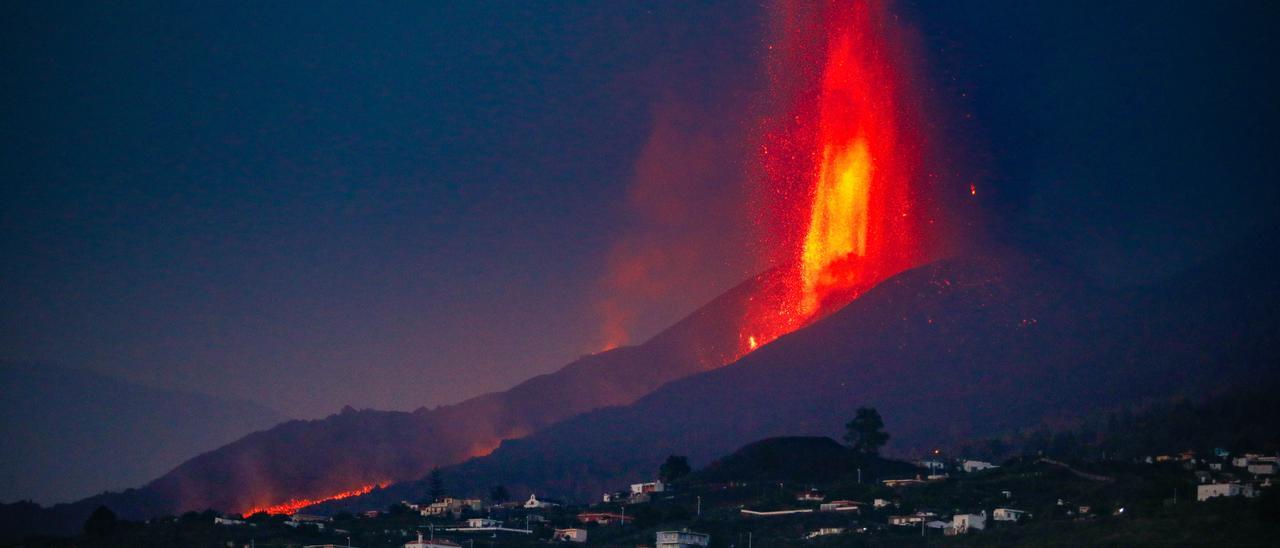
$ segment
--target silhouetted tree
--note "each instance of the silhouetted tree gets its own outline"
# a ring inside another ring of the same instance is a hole
[[[115,513],[105,506],[99,506],[89,517],[86,521],[83,527],[84,532],[87,536],[96,537],[105,537],[110,536],[117,526],[117,517]]]
[[[434,467],[431,471],[429,477],[429,496],[432,502],[438,502],[444,495],[444,487],[442,473],[438,467]]]
[[[507,489],[502,485],[491,487],[490,494],[490,498],[493,503],[500,504],[509,500],[510,500],[510,495]]]
[[[670,455],[663,464],[659,467],[659,477],[663,482],[672,483],[688,475],[691,471],[687,457],[685,456]]]
[[[882,418],[876,409],[872,407],[859,407],[856,412],[855,418],[846,424],[847,432],[844,439],[854,451],[868,455],[876,455],[881,447],[887,442],[890,436],[887,432],[883,431],[884,425]]]

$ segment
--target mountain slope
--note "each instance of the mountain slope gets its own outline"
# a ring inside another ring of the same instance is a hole
[[[188,460],[168,473],[138,489],[101,495],[51,508],[45,524],[22,532],[55,532],[78,526],[92,510],[103,503],[126,518],[141,518],[209,508],[231,511],[247,511],[287,502],[322,500],[332,494],[384,483],[423,477],[433,466],[445,466],[488,453],[503,440],[521,437],[574,415],[602,407],[628,404],[671,380],[717,367],[730,361],[740,352],[737,323],[751,307],[782,294],[784,278],[774,270],[740,284],[640,346],[620,348],[584,357],[551,374],[535,377],[505,392],[486,394],[457,404],[407,413],[349,409],[320,420],[287,422]]]
[[[156,389],[89,372],[47,364],[0,362],[0,438],[6,440],[0,446],[0,501],[31,499],[45,504],[73,500],[111,489],[119,489],[144,482],[169,470],[191,456],[222,445],[255,430],[267,428],[284,419],[272,409],[246,401],[229,400],[208,395]]]
[[[601,410],[570,419],[524,439],[508,441],[490,455],[445,471],[446,482],[460,492],[482,492],[486,485],[505,484],[517,497],[530,492],[591,499],[628,481],[649,477],[667,454],[686,454],[697,465],[755,439],[783,435],[832,435],[863,404],[879,407],[893,436],[888,451],[905,455],[947,442],[1029,426],[1054,417],[1075,417],[1095,408],[1182,393],[1195,395],[1210,386],[1260,370],[1274,370],[1280,361],[1280,284],[1274,276],[1277,254],[1263,238],[1258,247],[1243,250],[1157,285],[1116,291],[1094,287],[1050,266],[1009,258],[971,257],[928,265],[890,279],[830,317],[780,339],[728,367],[675,381],[629,406]],[[330,504],[327,508],[381,506],[387,501],[421,497],[422,485],[405,484],[359,500]]]

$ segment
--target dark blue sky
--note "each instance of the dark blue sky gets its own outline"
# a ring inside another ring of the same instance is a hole
[[[1,358],[56,361],[156,385],[246,397],[299,417],[321,416],[345,405],[398,409],[452,402],[551,370],[597,347],[610,253],[633,241],[662,244],[686,234],[705,245],[688,248],[680,287],[664,287],[634,319],[633,336],[643,338],[760,268],[740,205],[757,118],[767,106],[763,68],[768,9],[755,4],[576,3],[427,5],[423,3],[219,5],[138,2],[105,6],[32,3],[3,7],[4,98],[0,156]],[[902,11],[924,31],[933,101],[977,121],[943,133],[980,153],[988,179],[981,182],[994,236],[1062,259],[1109,283],[1139,283],[1201,260],[1274,219],[1276,134],[1270,6],[1263,4],[1183,9],[916,1]],[[662,182],[688,210],[678,219],[640,214],[628,202],[639,165],[670,165]]]

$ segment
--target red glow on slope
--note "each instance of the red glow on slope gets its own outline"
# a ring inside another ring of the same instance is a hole
[[[741,355],[840,308],[879,282],[918,263],[918,221],[912,211],[913,184],[918,182],[923,147],[917,129],[919,102],[910,84],[913,36],[890,11],[885,1],[871,0],[815,8],[806,2],[782,6],[778,16],[781,43],[772,47],[775,93],[792,101],[788,114],[769,123],[762,151],[776,233],[773,243],[788,281],[780,296],[758,299],[743,321]]]
[[[354,489],[316,498],[295,498],[283,503],[264,507],[255,507],[241,514],[245,517],[262,512],[269,514],[283,514],[290,515],[305,507],[324,502],[344,499],[363,495],[369,493],[376,487],[386,487],[387,483],[371,484]]]

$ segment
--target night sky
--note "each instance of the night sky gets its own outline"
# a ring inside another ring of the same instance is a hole
[[[4,100],[0,155],[0,358],[59,363],[157,386],[245,398],[303,419],[351,406],[406,410],[448,403],[511,385],[602,348],[614,324],[637,343],[765,266],[747,197],[756,177],[758,123],[771,109],[764,66],[770,8],[752,3],[555,3],[190,5],[167,2],[90,6],[39,2],[3,7]],[[980,167],[981,222],[961,239],[977,247],[1005,244],[1053,257],[1106,284],[1136,284],[1171,275],[1274,222],[1277,134],[1271,6],[1170,8],[911,2],[900,10],[922,32],[929,99],[939,105],[938,136]]]

